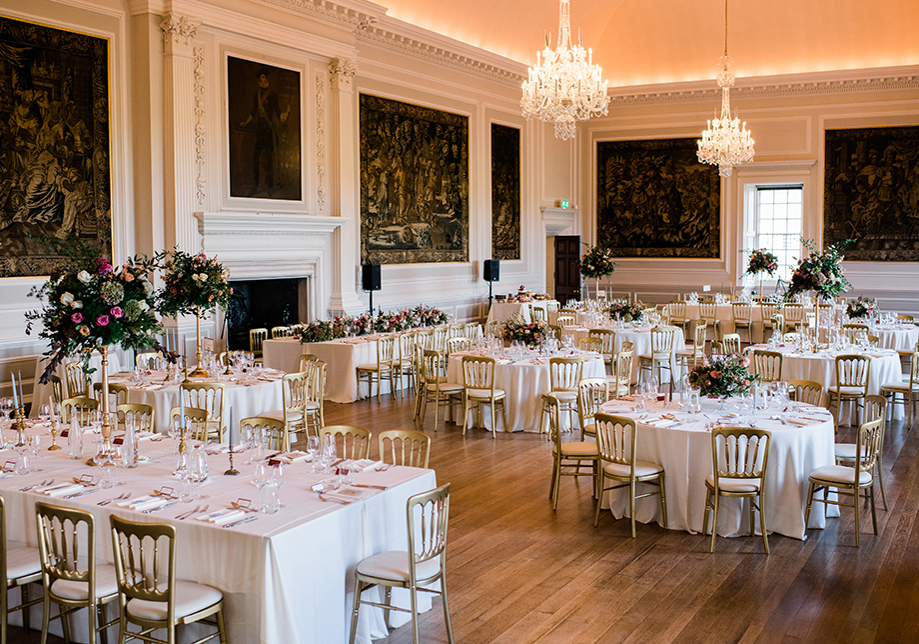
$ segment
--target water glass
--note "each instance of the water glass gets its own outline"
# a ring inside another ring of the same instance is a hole
[[[279,495],[279,485],[272,483],[268,483],[261,488],[260,492],[259,507],[260,511],[269,514],[277,513],[281,507]]]
[[[317,461],[319,460],[320,448],[319,436],[309,436],[307,439],[307,444],[306,451],[311,457],[311,470],[314,474],[317,470]]]
[[[116,479],[116,467],[112,464],[101,466],[100,479],[100,487],[104,489],[109,489],[113,487],[117,484]]]

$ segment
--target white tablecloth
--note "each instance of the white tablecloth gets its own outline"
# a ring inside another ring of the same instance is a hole
[[[637,457],[663,465],[665,472],[665,488],[667,500],[668,528],[701,533],[706,496],[705,477],[713,472],[711,433],[704,428],[706,423],[716,422],[721,425],[736,425],[739,418],[729,418],[717,410],[717,401],[705,399],[701,416],[688,415],[673,409],[654,408],[648,420],[659,419],[663,413],[675,414],[677,420],[688,424],[669,428],[656,427],[645,422],[638,423]],[[805,406],[800,413],[786,415],[793,418],[814,418],[809,426],[800,427],[768,418],[779,413],[777,409],[759,412],[755,418],[755,426],[772,432],[766,479],[766,523],[768,531],[800,539],[805,538],[804,516],[809,473],[818,467],[834,464],[834,430],[831,416],[824,409]],[[749,535],[749,515],[747,501],[722,497],[719,510],[718,535]],[[644,523],[662,522],[658,498],[651,497],[636,502],[636,519]],[[624,517],[628,510],[627,494],[617,491],[605,493],[603,507],[608,507],[611,499],[615,517]],[[601,407],[608,414],[631,416],[632,402],[610,401]],[[823,507],[819,504],[812,509],[809,528],[824,528]],[[833,517],[839,511],[830,506],[828,514]],[[730,400],[726,408],[733,409]],[[640,483],[638,493],[643,491]]]
[[[542,404],[542,395],[549,392],[551,388],[548,357],[539,357],[513,361],[509,358],[499,358],[495,370],[495,387],[506,391],[506,397],[508,427],[504,431],[520,431],[539,432]],[[576,353],[590,358],[584,365],[582,377],[605,377],[605,369],[602,357],[595,353]],[[451,354],[448,364],[448,382],[463,383],[462,356],[471,354],[461,352]],[[487,428],[491,430],[489,413],[482,416]],[[500,427],[500,412],[497,412],[498,422]]]
[[[32,404],[29,416],[34,419],[38,417],[40,405],[48,403],[53,395],[53,388],[51,383],[41,384],[40,379],[48,362],[44,359],[37,360],[32,395]],[[90,368],[95,369],[89,378],[94,382],[101,382],[101,356],[100,352],[94,352],[90,359]],[[110,351],[108,355],[109,364],[108,369],[110,375],[122,369],[117,353]],[[66,381],[65,367],[63,362],[54,373],[62,380],[64,391],[64,398],[69,397]]]
[[[226,385],[226,396],[224,418],[224,423],[229,426],[229,415],[231,408],[235,425],[241,419],[256,416],[266,411],[281,409],[283,405],[281,373],[275,373],[270,376],[271,380],[255,379],[246,380],[244,376],[235,375],[212,381],[220,382]],[[155,409],[157,430],[162,433],[168,432],[171,409],[180,405],[180,385],[158,386],[165,374],[160,374],[143,387],[132,382],[127,374],[110,375],[110,382],[129,385],[128,402],[151,405]]]
[[[112,543],[109,531],[110,513],[134,520],[169,522],[177,527],[178,577],[214,586],[223,592],[229,641],[274,644],[340,644],[348,640],[353,593],[353,569],[360,560],[374,553],[407,547],[405,508],[407,497],[436,487],[434,471],[402,467],[356,475],[356,482],[391,486],[385,491],[367,490],[361,501],[346,505],[322,502],[307,488],[324,477],[320,474],[309,474],[310,464],[298,463],[285,468],[286,484],[279,490],[284,507],[275,515],[258,514],[259,520],[228,530],[195,520],[175,520],[176,515],[207,502],[210,512],[240,498],[257,499],[258,491],[249,484],[253,467],[240,464],[247,456],[241,453],[235,462],[242,475],[228,478],[219,474],[228,468],[227,455],[208,456],[211,477],[202,490],[208,499],[182,504],[148,515],[109,505],[101,508],[96,503],[126,491],[137,497],[165,485],[176,486],[172,473],[172,441],[142,441],[139,449],[153,459],[134,470],[117,470],[117,476],[125,485],[70,500],[20,492],[19,488],[53,477],[58,483],[83,474],[98,476],[99,470],[66,458],[66,450],[42,453],[38,465],[44,472],[0,480],[7,511],[7,535],[10,540],[37,546],[34,503],[43,500],[92,512],[96,516],[98,561],[112,562]],[[365,644],[386,634],[381,611],[363,605],[357,640]],[[75,636],[86,642],[86,633],[78,630],[87,621],[84,612],[77,619]],[[41,624],[40,606],[33,610],[32,625]],[[189,641],[197,628],[185,628],[183,641]],[[391,617],[405,622],[403,615],[395,611]]]
[[[531,320],[530,313],[530,303],[524,302],[499,302],[495,301],[491,305],[487,319],[486,324],[494,320],[501,323],[515,314],[520,314],[528,324]]]
[[[919,327],[911,324],[888,327],[880,326],[869,332],[878,336],[881,348],[897,351],[911,351],[916,347],[916,343],[919,342]]]
[[[628,341],[633,343],[632,384],[637,383],[639,379],[640,355],[650,355],[651,349],[651,326],[645,326],[633,327],[629,325],[616,330],[616,338],[615,347],[617,352],[621,350],[623,342]],[[685,346],[685,340],[683,330],[675,326],[671,352],[671,362],[676,372],[676,380],[679,375],[677,368],[676,352],[683,350]],[[563,331],[563,336],[570,336],[576,344],[581,337],[587,337],[590,331],[584,327],[574,327],[568,326]]]

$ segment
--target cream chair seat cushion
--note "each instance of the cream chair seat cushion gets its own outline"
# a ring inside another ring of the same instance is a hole
[[[577,401],[577,392],[559,391],[544,394],[544,399],[550,400],[554,400],[560,403],[573,403]]]
[[[561,453],[563,457],[585,457],[598,456],[598,451],[597,444],[593,442],[583,441],[577,442],[565,442],[561,443]],[[555,452],[555,448],[553,448],[553,453]]]
[[[372,363],[370,364],[366,364],[358,365],[356,370],[363,371],[389,371],[392,367],[387,364],[382,364]]]
[[[407,583],[410,581],[409,561],[408,551],[387,551],[369,557],[359,562],[357,570],[358,574],[369,577]],[[416,565],[416,578],[420,580],[432,578],[437,575],[440,570],[440,559],[436,557]]]
[[[759,491],[759,479],[743,479],[719,478],[719,490],[731,493],[754,493]],[[713,475],[708,475],[705,482],[708,487],[714,489],[715,483]]]
[[[476,399],[490,399],[492,392],[490,389],[486,389],[470,389],[466,390],[469,397]],[[505,390],[495,388],[493,393],[495,398],[499,398],[505,396]]]
[[[284,410],[272,410],[270,411],[260,413],[259,416],[269,418],[283,422],[284,420]],[[288,411],[288,420],[294,422],[301,420],[302,414],[299,412]]]
[[[209,586],[186,581],[175,581],[175,618],[181,618],[198,612],[221,601],[223,596],[221,592]],[[130,599],[127,604],[127,612],[133,617],[140,619],[155,621],[164,621],[168,620],[167,602],[163,602],[135,599]]]
[[[77,601],[87,601],[88,597],[88,584],[84,582],[56,579],[51,585],[51,592],[58,598]],[[116,594],[118,590],[115,567],[111,565],[97,565],[95,578],[97,598]]]
[[[16,579],[33,575],[41,571],[40,554],[38,548],[20,547],[7,550],[7,579]]]
[[[664,470],[661,465],[652,462],[637,460],[635,462],[635,475],[639,478],[656,475]],[[631,470],[630,465],[612,462],[608,462],[604,464],[603,469],[605,473],[611,476],[622,478],[628,478],[631,474]]]
[[[437,383],[427,383],[426,387],[428,391],[433,392],[437,391],[438,386],[441,393],[457,393],[462,392],[464,388],[462,384],[447,382],[445,378]],[[499,390],[496,390],[496,395],[497,393]],[[486,389],[481,391],[487,391]]]
[[[855,478],[855,469],[851,467],[832,465],[818,468],[812,471],[810,475],[811,479],[821,482],[854,484]],[[872,475],[870,471],[860,470],[859,484],[869,484],[872,480]]]
[[[838,388],[842,396],[860,396],[864,395],[865,391],[864,387],[854,387],[845,386]],[[829,390],[830,395],[836,396],[836,388],[833,388]]]
[[[882,389],[887,390],[894,390],[904,392],[908,392],[910,389],[910,384],[907,380],[907,382],[896,382],[885,384]]]

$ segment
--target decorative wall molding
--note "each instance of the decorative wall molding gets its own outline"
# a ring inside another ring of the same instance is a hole
[[[441,66],[448,66],[508,85],[519,86],[525,79],[526,66],[520,63],[424,29],[391,18],[387,18],[376,22],[358,24],[355,32],[359,41],[370,43]]]
[[[349,93],[353,93],[353,79],[357,71],[357,65],[352,59],[344,58],[333,58],[330,63],[331,86],[334,91]]]
[[[326,197],[325,179],[326,169],[326,157],[325,153],[326,117],[325,107],[326,101],[326,86],[325,75],[318,72],[315,76],[316,124],[316,143],[317,185],[317,207],[320,214],[325,213]]]
[[[804,74],[738,79],[737,86],[732,89],[732,95],[742,99],[782,98],[806,96],[818,96],[886,91],[919,91],[919,65],[910,67],[890,68],[890,74],[882,74],[883,69],[852,70],[815,74]],[[610,88],[611,102],[620,105],[683,102],[719,101],[722,93],[713,80],[671,83],[644,87],[638,92],[635,87]]]
[[[198,205],[204,206],[206,199],[206,151],[205,89],[204,80],[205,75],[204,46],[195,46],[193,51],[194,67],[194,90],[195,106],[194,110],[196,118],[195,129],[195,150],[197,171],[196,184]]]
[[[340,0],[333,2],[326,0],[254,0],[258,3],[277,7],[304,15],[320,22],[346,28],[354,28],[363,23],[373,23],[385,14],[386,9],[379,5],[361,0]]]
[[[572,226],[579,214],[579,210],[574,208],[568,208],[542,207],[542,220],[545,226],[547,237],[553,237],[561,234]]]
[[[196,37],[200,29],[201,24],[183,15],[167,12],[160,23],[161,28],[166,36],[164,40],[164,50],[167,55],[191,55],[190,41]]]

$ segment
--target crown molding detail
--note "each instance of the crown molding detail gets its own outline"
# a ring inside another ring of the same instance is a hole
[[[755,77],[740,79],[732,90],[732,96],[744,99],[777,98],[887,91],[919,91],[919,66],[906,67],[854,70],[809,74]],[[611,102],[618,104],[641,104],[720,100],[721,91],[713,80],[632,87],[610,88]]]
[[[253,0],[258,3],[277,7],[305,15],[320,22],[350,29],[354,29],[362,24],[372,24],[385,15],[386,8],[376,4],[359,0],[340,0],[333,2],[326,0]]]
[[[440,65],[447,65],[457,69],[509,85],[519,86],[525,78],[526,66],[513,60],[389,17],[385,17],[373,23],[360,23],[355,32],[359,41],[371,43],[390,50]]]
[[[337,91],[347,93],[353,93],[353,79],[357,71],[357,65],[353,60],[346,58],[335,58],[330,61],[331,84],[333,91]]]

